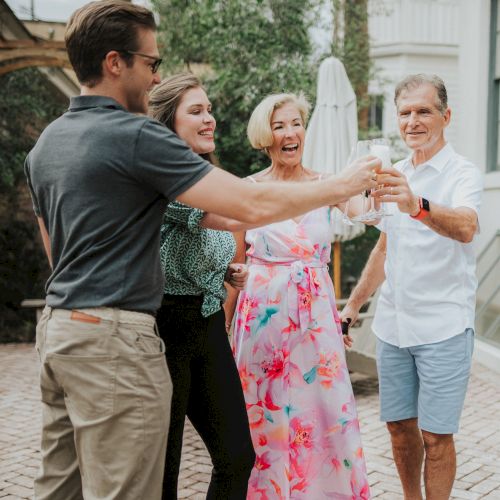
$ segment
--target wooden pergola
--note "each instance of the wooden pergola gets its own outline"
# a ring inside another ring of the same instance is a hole
[[[49,85],[53,85],[54,91],[59,92],[67,98],[79,94],[79,86],[74,76],[65,70],[72,69],[62,40],[49,40],[33,35],[11,9],[5,0],[0,0],[0,77],[14,71],[30,67],[36,67],[45,77]]]
[[[24,40],[0,40],[0,76],[15,70],[31,67],[58,67],[72,69],[65,49],[64,42],[52,41],[45,41],[34,39],[26,39]]]

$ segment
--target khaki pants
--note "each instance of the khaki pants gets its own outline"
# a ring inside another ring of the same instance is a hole
[[[43,413],[42,418],[41,470],[35,481],[35,500],[107,499],[160,500],[170,411],[172,386],[164,355],[164,344],[157,335],[154,317],[145,314],[108,308],[85,309],[72,311],[46,307],[37,327],[37,348],[41,363],[40,381]]]

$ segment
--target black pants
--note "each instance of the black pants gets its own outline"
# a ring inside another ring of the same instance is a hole
[[[208,500],[246,499],[248,481],[255,459],[244,398],[239,377],[224,327],[224,314],[222,310],[205,319],[201,314],[202,297],[164,296],[163,304],[156,316],[160,334],[165,341],[167,362],[173,383],[173,395],[163,488],[163,499],[177,499],[177,486],[185,416],[187,415],[207,447],[214,467],[207,495]]]

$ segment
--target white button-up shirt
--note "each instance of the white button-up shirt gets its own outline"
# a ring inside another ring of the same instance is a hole
[[[384,207],[392,212],[394,216],[384,217],[378,227],[387,234],[387,250],[385,262],[385,281],[382,286],[372,327],[375,335],[385,342],[401,347],[407,347],[438,342],[462,333],[465,329],[474,327],[475,295],[477,284],[473,243],[463,243],[440,235],[422,223],[399,211],[396,204],[388,203]],[[452,208],[467,207],[479,212],[482,190],[482,175],[478,168],[459,155],[447,144],[433,158],[415,168],[410,157],[396,164],[395,168],[406,175],[412,192],[440,205]]]

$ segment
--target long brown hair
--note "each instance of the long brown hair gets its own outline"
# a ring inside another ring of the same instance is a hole
[[[175,122],[175,116],[179,104],[182,98],[187,91],[194,88],[200,88],[204,89],[200,79],[192,73],[179,73],[165,79],[152,90],[149,97],[149,115],[162,123],[174,132],[176,132],[174,124]],[[218,165],[218,161],[214,153],[212,152],[199,155],[213,164]]]

